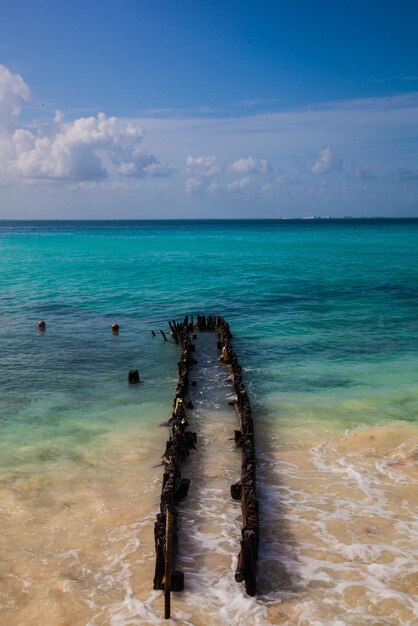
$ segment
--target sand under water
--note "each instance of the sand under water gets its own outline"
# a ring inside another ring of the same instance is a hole
[[[199,362],[192,375],[198,382],[192,393],[195,410],[190,411],[190,426],[198,433],[198,448],[185,463],[183,474],[192,478],[190,492],[180,507],[179,551],[176,565],[185,572],[186,591],[172,596],[172,623],[197,626],[227,624],[295,624],[410,625],[418,622],[417,522],[418,488],[418,426],[399,422],[341,432],[330,432],[329,424],[297,425],[274,429],[262,418],[257,425],[258,484],[261,513],[261,538],[257,597],[251,599],[234,579],[241,524],[240,506],[229,498],[229,486],[240,476],[240,452],[235,449],[232,433],[239,423],[234,408],[227,404],[234,392],[226,369],[219,363],[213,336],[199,335]],[[162,624],[163,592],[152,591],[154,559],[153,523],[158,504],[162,474],[161,457],[167,432],[164,426],[151,429],[136,425],[102,440],[83,452],[74,449],[73,458],[61,463],[47,444],[25,450],[29,454],[45,458],[42,472],[31,466],[0,476],[1,548],[0,592],[2,623],[11,625],[82,626]]]
[[[7,626],[133,626],[163,623],[163,593],[151,590],[154,570],[153,522],[158,508],[167,428],[160,426],[169,419],[177,375],[178,347],[149,332],[167,328],[167,320],[192,313],[221,314],[230,322],[256,420],[261,535],[257,597],[249,598],[234,578],[241,523],[240,506],[230,498],[230,484],[240,476],[240,456],[231,439],[238,419],[229,403],[232,385],[208,338],[200,337],[203,357],[198,362],[190,424],[198,435],[198,448],[184,465],[184,476],[192,478],[189,495],[181,505],[178,565],[185,573],[185,591],[173,595],[172,622],[181,625],[411,626],[418,623],[418,326],[418,221],[329,222],[0,223],[0,624]],[[127,373],[130,368],[139,368],[142,384],[128,386]],[[37,333],[37,320],[46,319],[46,332]],[[111,335],[111,323],[120,323],[120,334]]]

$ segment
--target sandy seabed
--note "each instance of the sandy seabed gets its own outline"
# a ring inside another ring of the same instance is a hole
[[[210,354],[199,367],[202,383],[195,388],[189,426],[198,433],[198,448],[184,464],[184,475],[192,478],[189,496],[181,504],[177,567],[185,572],[185,591],[172,597],[172,623],[191,625],[255,624],[412,626],[418,622],[418,426],[402,422],[335,433],[323,425],[282,427],[272,415],[273,428],[260,423],[257,436],[261,538],[257,598],[249,598],[234,578],[241,526],[240,506],[229,498],[229,485],[240,477],[240,456],[231,439],[238,417],[226,401],[233,393],[226,372],[220,366],[210,381],[205,370],[214,367],[215,356]],[[152,590],[154,559],[153,521],[158,505],[162,474],[160,459],[167,434],[166,429],[137,426],[104,436],[100,443],[87,446],[73,459],[48,461],[48,444],[30,452],[44,459],[44,463],[0,474],[0,622],[9,626],[128,626],[163,623],[163,594]]]

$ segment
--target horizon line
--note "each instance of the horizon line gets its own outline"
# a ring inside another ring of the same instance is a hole
[[[155,222],[178,221],[191,222],[195,221],[210,222],[247,221],[301,221],[305,222],[330,221],[336,220],[341,221],[392,220],[418,220],[418,215],[416,216],[320,216],[286,217],[257,218],[255,217],[249,217],[235,218],[237,217],[224,218],[220,217],[216,218],[183,218],[179,217],[163,218],[0,218],[0,223],[5,222]]]

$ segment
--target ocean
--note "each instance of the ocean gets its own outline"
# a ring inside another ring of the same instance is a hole
[[[231,384],[204,336],[191,424],[198,436],[198,448],[184,465],[192,480],[190,495],[181,505],[178,564],[185,573],[185,591],[172,597],[172,622],[180,625],[272,624],[352,626],[414,625],[418,619],[418,220],[325,220],[0,222],[0,623],[10,626],[128,626],[163,623],[163,593],[152,590],[154,559],[153,523],[158,507],[167,428],[160,426],[170,417],[177,376],[178,346],[164,341],[158,330],[168,331],[167,321],[196,313],[222,315],[230,324],[253,408],[256,425],[261,537],[257,596],[251,599],[234,579],[241,521],[239,505],[230,499],[229,486],[240,477],[240,458],[230,439],[238,423],[230,405]],[[129,386],[128,370],[139,369],[142,384]],[[46,320],[46,332],[37,330],[38,319]],[[121,325],[118,336],[110,331],[114,321]]]

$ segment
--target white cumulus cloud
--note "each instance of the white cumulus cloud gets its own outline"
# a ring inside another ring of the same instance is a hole
[[[227,189],[229,192],[240,191],[244,190],[245,189],[251,184],[252,180],[251,176],[246,176],[232,182],[227,185]]]
[[[218,187],[214,184],[213,177],[219,176],[223,170],[217,158],[214,155],[194,157],[190,155],[186,159],[186,166],[191,175],[186,181],[186,192],[191,193],[201,190],[212,192],[216,190]]]
[[[38,129],[18,127],[18,117],[22,103],[30,99],[30,89],[20,75],[11,73],[5,66],[0,65],[0,159],[0,174],[3,178],[15,180],[32,180],[43,179],[81,182],[86,181],[114,180],[150,176],[167,176],[174,170],[162,166],[156,156],[142,148],[143,132],[138,122],[114,117],[108,117],[103,113],[66,122],[61,111],[56,111],[54,120]]]
[[[8,68],[0,64],[0,126],[8,126],[10,121],[10,116],[18,116],[20,112],[22,103],[30,100],[31,95],[29,87],[19,74],[14,74],[10,72]]]
[[[82,117],[65,124],[60,116],[56,114],[54,133],[42,134],[23,129],[16,129],[11,138],[12,148],[14,152],[11,165],[16,175],[26,178],[66,179],[74,181],[101,180],[113,177],[140,177],[152,172],[152,168],[158,166],[158,159],[152,154],[142,149],[143,132],[138,124],[113,117],[108,117],[103,113],[99,113],[97,117]]]
[[[328,173],[334,171],[340,171],[342,168],[342,160],[336,157],[333,153],[329,147],[328,147],[321,150],[318,155],[317,159],[313,165],[310,170],[312,174],[323,174]]]
[[[260,174],[265,175],[269,174],[271,170],[270,165],[267,159],[257,159],[251,156],[250,157],[242,158],[230,164],[229,171],[240,174]]]
[[[214,156],[197,156],[199,157],[188,156],[186,160],[186,165],[189,170],[193,172],[195,176],[204,177],[214,176],[221,173],[222,169],[216,157]]]

